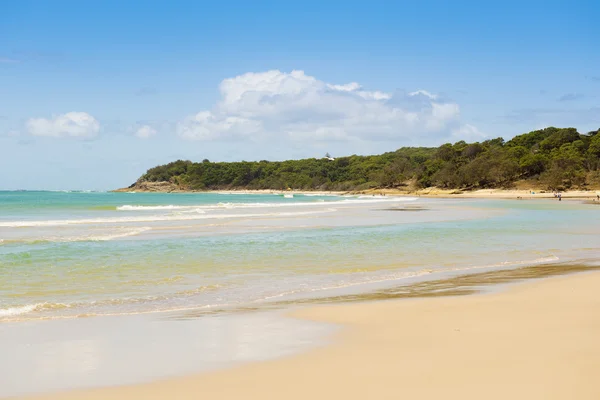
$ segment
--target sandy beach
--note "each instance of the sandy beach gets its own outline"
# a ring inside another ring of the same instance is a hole
[[[446,1],[326,2],[245,2],[160,1],[150,2],[0,0],[0,84],[6,94],[0,97],[0,375],[0,400],[600,400],[600,94],[600,54],[597,43],[600,2],[450,2]]]
[[[282,399],[333,398],[356,399],[374,398],[393,399],[403,398],[418,399],[600,399],[600,384],[596,381],[600,373],[600,291],[600,273],[592,272],[522,283],[499,292],[466,296],[384,301],[312,307],[295,311],[294,317],[340,324],[341,328],[328,345],[293,357],[246,365],[227,370],[139,385],[80,391],[26,398],[39,400],[80,399],[190,399],[203,398],[226,399]]]
[[[366,195],[411,196],[441,198],[464,198],[487,199],[555,199],[554,191],[537,188],[525,189],[521,187],[510,189],[488,189],[470,190],[448,189],[433,187],[418,189],[407,188],[381,188],[358,191],[285,190],[262,189],[258,190],[242,189],[205,191],[209,193],[236,194],[275,194],[326,195]],[[180,190],[168,182],[146,183],[141,187],[134,189],[139,192],[198,193],[197,191]],[[588,190],[573,190],[561,191],[562,199],[598,200],[600,189],[590,189]],[[114,192],[130,192],[130,188],[116,189]]]
[[[428,188],[416,190],[386,189],[375,189],[363,192],[367,194],[401,195],[440,198],[464,198],[487,199],[555,199],[554,192],[549,190],[531,189],[484,189],[469,191],[464,191],[452,189]],[[561,197],[564,199],[597,200],[597,196],[600,195],[600,190],[570,190],[561,192]]]
[[[250,194],[281,193],[323,195],[346,195],[351,194],[413,196],[445,198],[468,198],[491,199],[555,199],[554,192],[546,190],[500,189],[485,189],[469,191],[464,191],[453,189],[426,188],[417,190],[387,189],[373,189],[364,191],[356,192],[324,191],[305,191],[297,190],[283,191],[263,190],[217,191],[221,193],[246,193]],[[600,190],[572,190],[561,192],[562,199],[596,199],[600,194]]]

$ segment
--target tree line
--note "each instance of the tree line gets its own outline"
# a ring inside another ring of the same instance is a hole
[[[264,189],[338,190],[343,191],[364,190],[374,188],[399,188],[404,187],[421,188],[433,186],[449,189],[509,188],[519,181],[528,181],[533,185],[553,190],[562,190],[574,188],[600,187],[600,129],[582,135],[574,128],[561,128],[550,127],[517,136],[508,141],[499,138],[473,143],[462,141],[452,144],[448,143],[436,148],[422,147],[406,147],[379,155],[315,158],[274,162],[269,161],[211,162],[206,159],[201,162],[179,160],[149,169],[137,182],[170,182],[185,190]]]

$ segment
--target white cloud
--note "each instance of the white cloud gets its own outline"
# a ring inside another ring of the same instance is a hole
[[[487,138],[487,135],[483,133],[476,127],[470,124],[465,124],[454,130],[452,132],[453,137],[458,140],[474,141],[478,141]]]
[[[435,94],[433,94],[425,90],[419,90],[409,93],[410,96],[415,96],[422,95],[429,98],[433,100],[435,100],[439,97]]]
[[[206,140],[248,136],[259,133],[262,128],[261,122],[246,118],[235,116],[226,116],[218,117],[208,111],[203,111],[185,119],[177,125],[177,131],[180,136],[186,139],[197,140]]]
[[[276,70],[257,73],[248,73],[223,80],[220,85],[221,100],[210,110],[204,110],[179,122],[177,132],[183,139],[196,140],[247,139],[258,141],[263,140],[319,140],[366,141],[393,140],[397,142],[422,142],[438,137],[451,137],[454,131],[460,131],[460,107],[455,103],[441,101],[437,95],[421,90],[410,93],[365,90],[358,82],[338,84],[324,82],[297,70],[287,73]]]
[[[135,136],[141,139],[147,139],[157,134],[157,130],[148,125],[143,125],[138,128],[137,128],[135,132]]]
[[[359,90],[363,88],[361,85],[355,82],[350,83],[341,85],[330,84],[326,84],[327,88],[328,88],[334,91],[343,92],[351,92],[365,99],[382,100],[386,100],[392,97],[390,94],[379,91],[369,92],[371,91]]]
[[[356,82],[352,82],[347,84],[341,85],[337,85],[327,84],[327,88],[328,87],[334,90],[343,91],[354,91],[362,87]]]
[[[35,136],[60,137],[69,137],[90,138],[96,136],[100,129],[100,124],[94,117],[87,113],[83,112],[69,112],[69,113],[58,115],[49,119],[43,118],[31,118],[26,123],[26,127],[29,133]]]

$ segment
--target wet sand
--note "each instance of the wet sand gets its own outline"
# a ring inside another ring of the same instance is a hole
[[[436,296],[414,299],[360,302],[307,307],[292,313],[298,318],[336,323],[342,327],[330,345],[291,357],[241,366],[221,371],[139,385],[89,390],[28,398],[35,399],[118,399],[282,399],[333,398],[356,399],[374,398],[385,399],[596,399],[600,398],[600,313],[600,271],[528,282],[497,292],[467,296]],[[490,279],[503,283],[502,277],[481,279],[484,274],[465,283],[467,294]],[[537,275],[530,270],[525,275]]]

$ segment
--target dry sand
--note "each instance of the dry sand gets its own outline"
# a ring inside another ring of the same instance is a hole
[[[295,312],[296,317],[340,323],[343,327],[329,345],[293,357],[242,366],[228,370],[140,385],[73,392],[62,395],[31,397],[37,399],[118,400],[187,399],[496,399],[600,399],[600,273],[593,272],[520,284],[500,293],[467,296],[385,301],[312,307]]]
[[[287,191],[265,190],[233,190],[215,191],[221,193],[271,194],[281,194],[285,193],[300,194],[341,195],[376,195],[419,197],[448,198],[469,198],[492,199],[555,199],[553,191],[534,189],[527,190],[521,189],[485,189],[469,191],[463,191],[456,189],[442,189],[433,187],[418,190],[390,189],[372,189],[354,192],[328,191],[311,191],[295,190]],[[600,190],[572,190],[561,192],[562,199],[567,200],[571,199],[596,201],[599,194],[600,196]]]
[[[340,195],[351,194],[430,197],[447,198],[468,198],[513,199],[531,199],[554,198],[554,192],[547,190],[531,187],[522,181],[513,189],[486,189],[467,191],[456,189],[444,189],[433,187],[420,189],[410,188],[410,185],[402,188],[388,189],[371,189],[359,191],[328,191],[282,190],[263,189],[259,190],[246,190],[242,189],[230,190],[212,190],[208,192],[241,194],[281,194],[285,193],[300,194]],[[131,191],[144,192],[194,193],[180,189],[174,184],[167,182],[145,182],[139,187],[118,189],[114,192],[127,192]],[[574,190],[562,192],[562,199],[586,199],[591,201],[599,200],[600,190],[593,189],[589,190]]]
[[[554,193],[550,191],[531,189],[533,190],[511,189],[485,189],[469,191],[464,191],[453,189],[441,189],[434,187],[411,191],[395,189],[375,189],[363,192],[366,194],[376,194],[413,196],[447,198],[476,198],[499,199],[554,199]],[[562,199],[582,199],[595,200],[600,195],[600,191],[592,190],[585,191],[581,190],[574,190],[570,191],[561,192]]]

